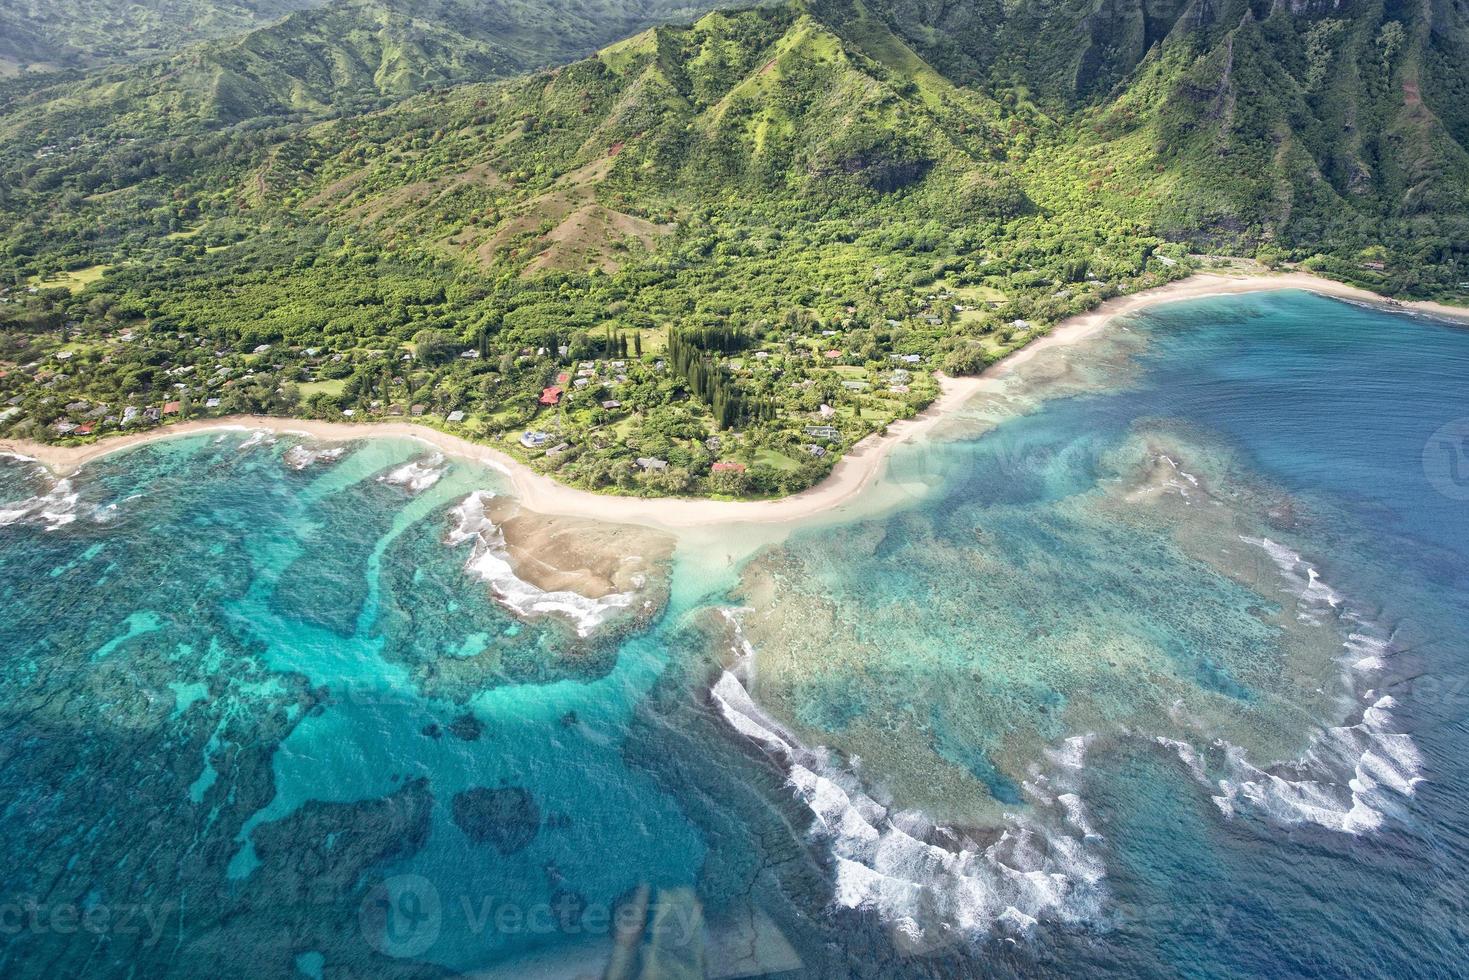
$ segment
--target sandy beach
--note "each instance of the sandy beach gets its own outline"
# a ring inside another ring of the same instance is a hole
[[[570,487],[536,472],[500,450],[411,422],[347,423],[259,416],[238,416],[178,423],[140,433],[106,438],[89,445],[62,447],[20,440],[0,440],[0,452],[35,459],[59,476],[70,475],[92,460],[154,440],[222,429],[266,430],[332,442],[373,437],[398,437],[418,440],[448,455],[481,463],[505,474],[522,506],[535,512],[638,524],[667,530],[734,524],[784,524],[826,513],[856,498],[884,472],[886,460],[895,447],[920,437],[998,379],[1048,348],[1075,343],[1095,334],[1116,317],[1162,303],[1267,290],[1299,289],[1334,297],[1469,322],[1469,309],[1424,302],[1398,303],[1362,289],[1300,272],[1265,275],[1198,274],[1160,287],[1108,300],[1093,310],[1065,320],[1043,336],[973,378],[940,377],[941,394],[922,414],[890,425],[885,434],[868,436],[846,453],[826,479],[805,491],[776,500],[730,501],[678,498],[639,498],[595,493]]]

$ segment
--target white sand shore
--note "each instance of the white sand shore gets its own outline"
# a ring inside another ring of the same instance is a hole
[[[762,501],[717,501],[701,499],[638,498],[595,493],[570,487],[538,473],[499,450],[414,423],[398,422],[357,424],[255,416],[241,416],[179,423],[141,433],[108,438],[84,446],[60,447],[19,440],[0,440],[0,452],[36,459],[59,476],[70,475],[91,460],[155,440],[220,429],[263,429],[279,433],[298,433],[326,442],[373,437],[415,438],[449,455],[478,462],[505,473],[520,504],[532,511],[675,529],[734,524],[780,524],[799,521],[831,510],[856,498],[884,472],[886,460],[896,445],[917,439],[997,379],[1048,348],[1071,344],[1095,334],[1117,316],[1167,302],[1258,291],[1294,289],[1469,322],[1469,309],[1426,303],[1395,303],[1369,291],[1303,273],[1239,276],[1200,274],[1150,290],[1111,299],[1090,312],[1067,319],[1043,336],[976,377],[940,378],[941,394],[920,416],[892,424],[886,434],[869,436],[850,450],[822,483],[789,497]]]

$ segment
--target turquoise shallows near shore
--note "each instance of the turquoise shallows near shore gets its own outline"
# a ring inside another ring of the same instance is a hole
[[[730,567],[687,547],[675,556],[667,604],[652,619],[613,616],[586,638],[561,618],[518,618],[472,570],[460,503],[500,478],[401,441],[365,440],[328,455],[296,439],[230,432],[163,441],[98,461],[60,483],[23,461],[0,460],[0,803],[7,819],[0,965],[7,976],[238,976],[645,975],[913,976],[1111,971],[1132,976],[1452,975],[1467,956],[1463,889],[1469,858],[1469,331],[1299,293],[1181,302],[1132,317],[1093,341],[1049,351],[948,425],[942,439],[900,447],[866,517],[814,524]]]

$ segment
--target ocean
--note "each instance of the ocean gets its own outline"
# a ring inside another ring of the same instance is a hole
[[[1469,330],[1296,291],[1169,303],[1129,317],[1094,339],[1047,350],[1004,378],[926,440],[895,449],[887,476],[858,505],[778,535],[736,526],[683,539],[646,602],[617,594],[590,600],[520,580],[484,505],[508,493],[502,476],[403,440],[367,439],[332,447],[261,432],[213,432],[160,441],[100,459],[62,482],[27,461],[0,458],[0,807],[0,969],[6,976],[503,977],[1462,976],[1469,931]]]

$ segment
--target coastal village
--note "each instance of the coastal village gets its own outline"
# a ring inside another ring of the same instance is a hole
[[[74,319],[63,320],[48,344],[42,337],[0,358],[0,434],[71,444],[183,420],[246,414],[276,414],[345,421],[412,421],[488,444],[572,485],[635,494],[709,494],[739,498],[790,493],[819,481],[846,449],[864,437],[921,411],[938,395],[933,338],[957,322],[983,317],[996,322],[1002,300],[996,292],[937,287],[916,298],[911,316],[863,323],[852,305],[825,319],[803,313],[778,326],[735,331],[738,350],[703,352],[698,360],[743,398],[769,408],[722,426],[689,378],[677,374],[667,355],[669,337],[680,327],[583,333],[507,350],[430,331],[394,347],[346,349],[261,343],[242,351],[190,332],[164,333],[141,321],[100,330]],[[994,358],[1039,332],[1017,317],[984,334]],[[42,285],[0,292],[3,304],[35,303],[47,291],[62,306],[72,290]],[[98,379],[101,369],[133,379],[124,398]]]
[[[208,312],[150,306],[129,283],[195,262],[226,263],[245,245],[236,235],[187,229],[169,236],[157,270],[130,263],[34,271],[0,286],[0,323],[25,323],[25,330],[0,330],[0,437],[73,445],[189,420],[258,415],[355,423],[409,421],[489,446],[568,486],[638,496],[778,497],[814,486],[858,441],[925,410],[940,394],[940,376],[974,375],[1063,321],[1111,298],[1183,278],[1201,264],[1171,243],[1153,246],[1125,262],[1078,263],[1052,254],[1018,266],[980,251],[886,278],[820,291],[802,290],[758,313],[709,310],[655,317],[639,305],[637,292],[610,285],[600,314],[588,315],[587,297],[565,282],[555,300],[513,307],[497,301],[450,303],[430,283],[390,310],[381,305],[381,286],[368,290],[357,319],[296,321],[284,296],[257,317],[220,325]]]

